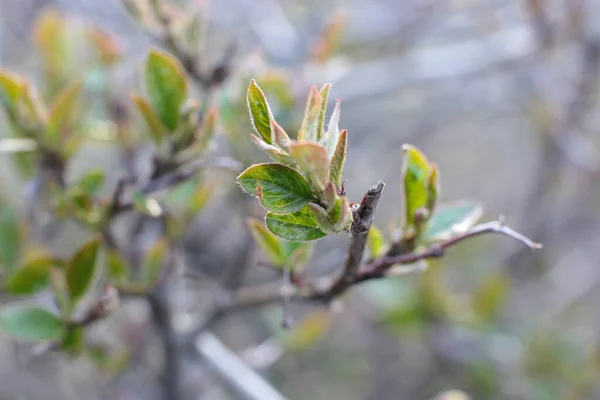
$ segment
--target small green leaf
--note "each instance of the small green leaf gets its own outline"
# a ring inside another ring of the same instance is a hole
[[[66,279],[68,288],[72,299],[76,300],[85,294],[92,282],[96,271],[96,260],[100,242],[99,238],[95,238],[85,245],[76,252],[69,262],[66,269]]]
[[[7,305],[0,309],[0,329],[16,339],[33,342],[55,340],[59,339],[65,334],[66,325],[63,321],[53,314],[43,309],[34,306],[14,305]]]
[[[319,92],[320,97],[321,101],[317,132],[318,133],[317,138],[318,141],[321,141],[325,132],[324,127],[325,120],[327,108],[329,93],[331,88],[331,84],[326,83]]]
[[[146,88],[148,96],[153,107],[162,122],[169,130],[174,131],[177,127],[179,123],[181,106],[185,100],[187,91],[187,84],[184,73],[176,60],[170,55],[156,51],[151,51],[147,59],[146,66]]]
[[[329,180],[330,171],[330,167],[328,155],[326,149],[322,146],[316,143],[306,142],[295,142],[290,145],[289,148],[290,153],[297,162],[300,168],[305,174],[318,191],[323,191]]]
[[[23,83],[20,77],[7,71],[0,69],[0,103],[2,103],[9,109],[14,111],[16,108],[23,94]]]
[[[331,159],[330,181],[334,183],[338,188],[341,187],[342,175],[346,158],[347,142],[347,132],[344,128],[339,134],[333,155]]]
[[[269,211],[276,213],[290,213],[300,209],[315,198],[308,183],[302,175],[293,169],[283,165],[271,163],[265,164],[257,164],[247,169],[238,176],[237,180],[240,185],[246,192],[258,196],[261,204]]]
[[[257,84],[254,78],[250,83],[247,94],[247,101],[252,124],[256,132],[257,132],[264,142],[268,144],[272,144],[271,130],[270,125],[273,118],[271,111],[266,98],[263,92]]]
[[[483,213],[483,208],[479,203],[466,201],[461,201],[442,205],[433,215],[429,221],[428,227],[424,237],[429,241],[445,240],[457,234],[464,233],[474,225],[481,217]]]
[[[384,238],[382,233],[376,226],[372,225],[369,230],[367,246],[368,246],[370,257],[374,259],[383,256],[386,250],[386,246]]]
[[[272,263],[276,266],[285,266],[287,259],[284,247],[282,241],[265,227],[263,223],[253,218],[247,219],[247,224],[254,239],[263,252],[267,255]]]
[[[293,213],[282,215],[268,212],[266,216],[266,224],[270,231],[276,235],[286,240],[299,242],[315,240],[327,235],[319,229],[317,222],[312,212],[309,207],[305,207]]]
[[[160,239],[149,248],[144,257],[144,283],[150,284],[154,284],[161,279],[162,273],[165,267],[167,254],[169,249],[169,245],[167,239]]]
[[[63,338],[61,345],[62,348],[72,355],[76,355],[82,352],[84,348],[85,342],[85,328],[82,326],[73,326],[68,328]]]
[[[6,273],[10,274],[16,266],[21,256],[23,241],[23,231],[18,219],[18,216],[15,210],[11,207],[4,206],[0,211],[0,260],[3,264]]]
[[[88,195],[93,195],[97,193],[100,189],[104,183],[105,179],[105,171],[101,168],[93,168],[86,172],[77,185]]]
[[[150,129],[150,133],[152,138],[156,144],[160,143],[164,135],[166,129],[159,117],[149,103],[139,95],[133,95],[132,98],[146,123]]]
[[[319,124],[321,104],[321,97],[316,87],[312,86],[307,102],[302,124],[298,134],[298,141],[318,141],[321,136],[319,129]]]
[[[404,155],[404,160],[403,175],[405,199],[405,219],[404,232],[415,231],[415,215],[418,209],[426,209],[428,204],[428,178],[431,172],[431,165],[422,152],[410,145],[403,145]]]
[[[127,280],[127,276],[128,270],[127,264],[123,257],[117,251],[113,250],[108,250],[106,253],[107,270],[108,276],[111,282],[115,283],[119,283]]]
[[[18,269],[6,280],[5,289],[8,293],[15,295],[26,295],[35,293],[44,289],[49,285],[50,279],[50,269],[56,264],[52,258],[44,257],[35,259],[31,259]]]
[[[82,85],[82,79],[77,79],[66,87],[53,101],[50,106],[48,117],[48,135],[53,142],[59,138],[60,131],[68,122],[73,113],[77,103]]]

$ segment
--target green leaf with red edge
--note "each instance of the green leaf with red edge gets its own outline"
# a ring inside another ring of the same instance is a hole
[[[287,240],[300,242],[316,240],[327,235],[319,227],[311,209],[307,206],[293,213],[282,215],[268,212],[266,216],[266,224],[270,231],[281,238]]]
[[[270,163],[258,164],[247,169],[238,176],[237,181],[244,190],[249,193],[258,196],[261,204],[269,211],[282,214],[291,213],[300,209],[310,202],[314,200],[314,196],[308,183],[304,177],[298,172],[291,168],[280,164]]]
[[[150,103],[145,100],[145,99],[138,95],[133,95],[132,98],[150,130],[150,134],[152,138],[156,144],[160,143],[165,133],[166,129],[164,125]]]
[[[330,165],[328,155],[326,149],[322,146],[316,143],[306,142],[295,142],[290,144],[289,151],[292,156],[296,161],[304,174],[308,177],[309,181],[317,190],[322,191],[329,181],[330,169]]]
[[[0,330],[13,337],[19,340],[31,342],[56,340],[61,338],[64,334],[66,329],[66,323],[50,312],[33,305],[9,304],[0,308]]]
[[[330,176],[330,181],[334,183],[338,188],[341,187],[342,175],[345,163],[346,158],[347,142],[347,132],[344,128],[338,136],[337,142],[331,159]]]
[[[274,119],[266,98],[263,92],[257,84],[254,78],[250,83],[247,93],[247,101],[252,124],[256,132],[257,132],[264,142],[268,144],[272,144],[271,124],[271,120]]]
[[[164,125],[171,131],[175,130],[179,124],[181,108],[186,98],[187,92],[187,82],[185,76],[181,67],[174,57],[166,53],[159,52],[154,50],[150,52],[146,62],[146,90],[151,103],[155,111]]]
[[[56,143],[59,139],[60,131],[69,121],[72,117],[78,101],[82,85],[82,80],[78,78],[70,84],[54,99],[50,105],[48,117],[48,135],[52,143]]]
[[[298,141],[318,141],[322,134],[319,130],[319,123],[321,111],[321,97],[316,87],[312,86],[307,102],[301,127],[298,134]]]
[[[320,141],[322,140],[325,132],[324,127],[325,119],[327,110],[327,106],[329,94],[331,87],[331,83],[327,83],[319,90],[319,95],[321,102],[318,122],[317,135],[317,140]]]
[[[94,238],[76,252],[70,260],[66,268],[66,278],[67,284],[71,298],[75,301],[83,296],[89,288],[94,278],[96,270],[96,261],[100,243],[100,238]]]

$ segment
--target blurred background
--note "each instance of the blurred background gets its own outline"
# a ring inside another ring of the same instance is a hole
[[[180,277],[172,285],[175,327],[182,333],[176,352],[182,363],[183,399],[271,399],[271,389],[287,399],[431,399],[444,390],[460,389],[475,399],[600,399],[600,319],[596,308],[600,299],[600,207],[600,159],[599,142],[600,2],[589,0],[374,0],[370,1],[184,0],[168,2],[203,14],[206,35],[203,64],[226,62],[235,78],[226,88],[233,98],[243,98],[250,77],[269,68],[289,80],[291,97],[277,100],[290,109],[288,126],[298,126],[310,84],[333,83],[330,99],[342,98],[341,127],[349,130],[349,149],[344,178],[349,196],[354,202],[379,178],[387,183],[374,223],[386,233],[401,225],[401,145],[414,144],[440,166],[443,201],[474,199],[485,205],[484,220],[503,215],[511,226],[544,245],[544,250],[533,252],[502,236],[488,235],[453,247],[444,258],[430,262],[427,272],[364,284],[350,291],[335,312],[313,305],[293,305],[297,328],[287,333],[280,329],[281,308],[278,304],[229,314],[210,325],[211,340],[198,341],[197,325],[204,320],[219,281],[227,287],[272,282],[280,277],[260,264],[264,258],[249,239],[243,218],[263,212],[233,185],[235,173],[219,170],[212,177],[220,185],[204,210],[187,229]],[[57,57],[66,75],[85,72],[87,95],[85,129],[90,137],[68,167],[68,176],[76,177],[92,165],[108,168],[107,194],[119,175],[119,154],[106,138],[112,135],[111,112],[93,96],[128,105],[131,91],[140,91],[142,67],[148,49],[160,46],[117,0],[0,0],[0,66],[42,82],[45,68]],[[93,328],[92,337],[115,348],[113,361],[104,370],[86,359],[72,359],[60,354],[32,355],[32,349],[5,338],[0,341],[0,399],[161,399],[161,376],[165,363],[159,333],[149,325],[146,303],[127,298],[116,314]],[[318,242],[306,273],[311,277],[336,271],[343,260],[348,238],[338,235]],[[21,209],[30,186],[8,155],[0,154],[0,199]],[[231,143],[246,143],[251,127],[248,119],[221,124],[216,151],[247,163],[259,156],[249,150],[238,150]],[[92,66],[88,30],[93,26],[114,38],[120,57],[104,71]],[[68,254],[80,240],[80,227],[68,224],[46,234],[55,252]],[[234,357],[240,367],[257,372],[269,389],[250,389],[227,357]],[[42,44],[64,34],[73,42],[68,52]],[[329,39],[336,44],[324,62],[318,56]],[[0,118],[0,136],[6,137],[6,126]]]

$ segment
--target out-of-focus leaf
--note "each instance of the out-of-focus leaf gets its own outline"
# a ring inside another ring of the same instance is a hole
[[[79,94],[82,86],[82,79],[76,79],[61,92],[51,103],[48,116],[48,134],[51,142],[56,143],[60,135],[60,131],[69,121],[72,116],[79,98]]]
[[[63,16],[54,11],[46,11],[40,15],[36,21],[34,28],[34,40],[42,55],[47,78],[53,81],[62,79],[71,60],[71,55],[69,51],[67,40],[67,22]]]
[[[337,141],[331,161],[330,177],[330,181],[334,183],[338,188],[341,187],[342,177],[346,156],[347,142],[347,132],[344,128],[340,133],[337,139]]]
[[[24,106],[23,111],[24,118],[31,123],[31,122],[42,125],[46,124],[48,117],[48,113],[44,104],[35,86],[29,80],[25,80],[23,84],[23,94],[22,98]]]
[[[321,35],[316,42],[316,43],[312,50],[313,56],[318,63],[325,63],[333,55],[339,44],[343,28],[346,21],[346,15],[341,12],[334,12],[328,19]]]
[[[496,317],[505,301],[507,297],[509,289],[509,284],[506,278],[500,275],[501,276],[492,276],[483,281],[481,285],[476,290],[473,296],[472,303],[473,309],[478,318],[486,322]]]
[[[447,239],[455,235],[463,233],[470,229],[481,217],[484,211],[480,203],[465,201],[461,201],[440,206],[430,219],[427,230],[424,238],[429,241],[437,241]]]
[[[439,176],[439,172],[436,164],[432,162],[431,166],[431,170],[427,182],[427,190],[428,194],[427,209],[429,210],[430,216],[433,214],[436,207],[439,196],[440,189]]]
[[[263,223],[253,218],[247,220],[248,227],[255,241],[261,249],[269,258],[272,263],[276,266],[283,266],[286,264],[287,260],[282,241],[265,227]]]
[[[66,278],[67,284],[71,298],[75,301],[84,295],[90,286],[94,278],[97,264],[96,260],[100,242],[99,238],[94,238],[75,253],[69,262],[66,268]]]
[[[89,195],[93,195],[97,193],[100,189],[104,183],[105,179],[105,171],[101,168],[94,168],[89,170],[88,170],[80,180],[78,185],[85,193]]]
[[[327,235],[319,229],[317,222],[312,212],[309,207],[305,207],[293,213],[282,215],[268,212],[266,216],[266,224],[270,231],[282,238],[289,241],[299,241],[299,242],[315,240]]]
[[[14,305],[6,305],[0,309],[0,329],[9,335],[17,339],[25,341],[41,341],[56,340],[62,337],[65,333],[66,325],[63,321],[53,314],[43,309],[31,305],[29,306],[12,304]]]
[[[22,253],[23,241],[23,230],[19,222],[17,212],[12,207],[2,206],[0,204],[1,209],[0,210],[0,257],[6,273],[10,274],[16,267]]]
[[[312,86],[307,102],[302,124],[298,134],[298,141],[318,141],[323,133],[319,131],[319,124],[321,104],[321,97],[316,87]]]
[[[162,239],[152,245],[147,251],[144,257],[144,282],[150,284],[156,283],[160,278],[165,267],[167,254],[169,250],[168,240]]]
[[[258,197],[262,205],[269,211],[276,213],[290,213],[300,209],[315,198],[308,183],[302,175],[293,169],[279,164],[268,163],[266,164],[257,164],[247,169],[238,176],[237,180],[241,187],[247,192]]]
[[[62,315],[66,317],[70,316],[72,309],[73,304],[69,295],[69,291],[67,286],[66,277],[64,271],[60,269],[56,268],[50,268],[50,285]]]
[[[85,343],[85,328],[82,326],[70,326],[67,330],[64,336],[61,344],[61,348],[73,355],[77,355],[83,350]]]
[[[144,119],[146,123],[150,129],[151,136],[155,143],[160,143],[164,135],[165,129],[166,129],[159,117],[149,103],[139,95],[133,95],[132,98]]]
[[[320,310],[314,312],[305,318],[298,324],[294,330],[284,335],[283,341],[287,348],[293,351],[301,351],[306,349],[315,344],[319,339],[323,337],[331,324],[332,317],[330,311]]]
[[[9,276],[5,283],[5,290],[9,293],[15,295],[25,295],[38,292],[48,287],[50,280],[50,269],[56,265],[53,259],[48,257],[35,258],[28,261]]]
[[[122,282],[127,280],[128,269],[127,264],[123,257],[117,251],[113,250],[108,250],[106,253],[107,270],[108,276],[111,282],[116,283]]]
[[[295,242],[284,240],[282,242],[284,250],[285,257],[287,260],[287,264],[294,270],[298,270],[301,266],[307,262],[310,257],[312,253],[312,242]]]
[[[426,209],[428,204],[428,177],[430,176],[431,166],[429,162],[421,151],[414,147],[409,145],[403,145],[404,155],[404,161],[403,174],[405,201],[405,219],[404,232],[415,230],[416,214],[418,209]]]
[[[121,46],[116,37],[112,35],[100,28],[94,26],[87,29],[86,33],[89,40],[95,47],[98,53],[99,58],[102,63],[108,65],[112,64],[119,59],[121,52]]]
[[[386,246],[384,238],[382,232],[378,228],[373,225],[371,225],[368,235],[368,240],[367,244],[369,252],[371,258],[378,258],[384,255],[386,250]]]
[[[308,178],[311,183],[320,191],[324,190],[329,180],[330,170],[330,166],[327,152],[325,148],[317,143],[301,142],[295,142],[290,145],[289,148],[290,153],[297,162],[300,168]]]
[[[273,119],[272,113],[269,106],[266,97],[254,79],[250,83],[247,94],[247,101],[252,123],[256,131],[262,139],[262,140],[268,144],[272,144],[272,138],[270,124],[271,119]]]
[[[0,70],[0,102],[10,109],[15,110],[23,94],[23,85],[22,78],[5,70]]]
[[[185,100],[187,91],[187,84],[185,76],[178,62],[170,55],[156,51],[151,51],[147,59],[146,66],[146,88],[151,104],[162,122],[168,129],[172,131],[176,129],[179,123],[181,106]]]

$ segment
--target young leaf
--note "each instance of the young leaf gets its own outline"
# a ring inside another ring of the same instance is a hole
[[[263,252],[267,255],[272,263],[276,266],[281,266],[285,265],[287,260],[283,242],[266,228],[263,223],[253,218],[247,219],[247,224],[254,239]]]
[[[21,255],[23,240],[23,233],[16,211],[10,207],[3,207],[0,211],[0,260],[4,266],[5,272],[9,274],[13,271],[17,264]]]
[[[146,89],[151,103],[163,124],[171,131],[175,130],[179,124],[181,106],[185,100],[187,91],[187,84],[184,73],[176,60],[170,55],[156,51],[151,51],[147,59],[146,66]]]
[[[104,183],[105,179],[105,171],[101,168],[93,168],[86,172],[77,185],[88,195],[93,195],[97,193]]]
[[[324,147],[316,143],[304,142],[295,142],[290,145],[289,149],[290,153],[297,162],[300,168],[309,179],[309,180],[319,191],[323,191],[329,180],[330,170],[330,166],[327,152]]]
[[[252,124],[256,132],[257,132],[264,142],[268,144],[272,144],[271,125],[271,120],[274,119],[266,98],[263,92],[257,84],[254,78],[250,83],[247,93],[247,101]]]
[[[291,143],[291,141],[289,137],[283,128],[273,119],[271,119],[271,124],[270,126],[273,138],[273,143],[279,147],[283,149],[288,149]]]
[[[444,240],[458,234],[466,232],[469,229],[480,219],[483,213],[483,208],[480,204],[475,202],[462,201],[447,204],[440,207],[433,215],[429,221],[428,227],[424,236],[425,240],[432,241]]]
[[[69,262],[66,268],[66,279],[68,288],[72,299],[76,300],[85,294],[93,280],[96,269],[96,260],[100,242],[98,238],[95,238],[77,251]]]
[[[320,97],[321,101],[319,117],[318,121],[317,140],[321,141],[325,132],[324,127],[325,120],[327,108],[329,93],[332,85],[328,83],[323,86],[319,92]]]
[[[43,341],[56,340],[62,337],[65,333],[66,325],[63,321],[53,314],[43,309],[34,306],[12,305],[7,305],[0,309],[0,329],[12,337],[25,341]]]
[[[20,77],[9,72],[4,70],[0,70],[0,103],[4,104],[9,110],[15,110],[23,94],[23,83]]]
[[[368,235],[368,240],[367,245],[369,250],[369,254],[371,258],[378,258],[384,255],[386,248],[385,241],[382,232],[378,228],[371,224]]]
[[[153,139],[156,144],[160,143],[164,135],[165,129],[166,129],[159,117],[149,103],[139,95],[133,95],[132,98],[143,117],[146,123],[150,129],[150,133]]]
[[[319,129],[319,123],[321,103],[321,98],[319,93],[315,86],[312,86],[307,102],[303,121],[298,136],[298,141],[318,141],[321,136]]]
[[[346,157],[347,141],[347,132],[344,128],[339,134],[333,155],[331,159],[330,181],[334,183],[338,188],[341,187],[342,175]]]
[[[293,169],[279,164],[268,163],[266,164],[257,164],[247,169],[238,176],[237,180],[240,185],[246,192],[258,196],[261,204],[270,212],[283,214],[293,212],[300,209],[315,198],[308,183],[302,175]]]
[[[149,248],[144,257],[144,282],[153,285],[160,279],[165,265],[167,254],[169,248],[167,240],[161,238]]]
[[[340,132],[339,129],[339,121],[341,109],[341,102],[339,98],[338,98],[334,107],[334,109],[329,121],[327,130],[321,142],[324,146],[328,152],[329,157],[332,158],[334,153]]]
[[[60,131],[69,120],[77,103],[82,85],[82,79],[77,79],[66,87],[53,101],[50,106],[48,118],[48,134],[52,142],[55,142],[59,137]]]
[[[50,279],[50,270],[55,264],[53,258],[44,257],[30,260],[14,272],[5,282],[5,290],[9,293],[15,295],[26,295],[35,293],[44,289],[49,285]]]
[[[415,215],[417,211],[422,208],[426,209],[428,204],[428,180],[431,170],[431,165],[424,155],[415,147],[408,145],[403,146],[404,154],[404,162],[403,173],[405,200],[405,222],[404,231],[415,230]]]
[[[270,231],[276,235],[286,240],[299,242],[315,240],[327,235],[319,229],[317,222],[312,212],[309,207],[305,207],[293,213],[282,215],[268,212],[266,216],[266,224]]]

